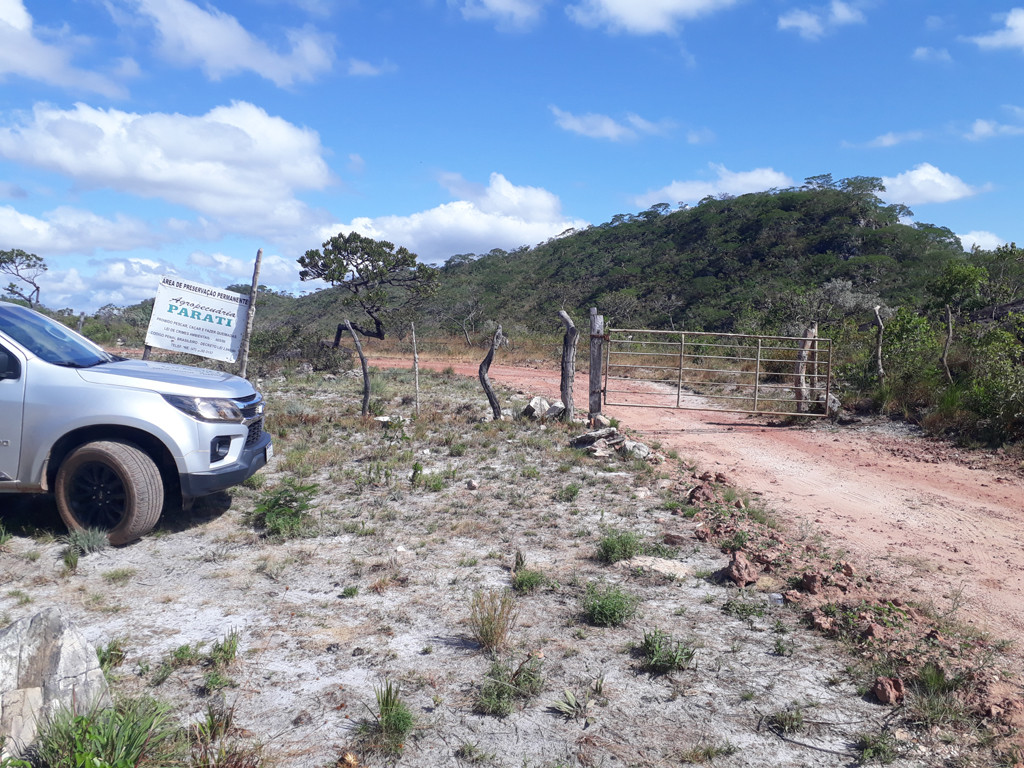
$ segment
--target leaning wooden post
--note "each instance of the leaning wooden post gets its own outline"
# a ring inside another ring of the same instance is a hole
[[[246,324],[241,346],[239,376],[246,378],[250,347],[250,341],[254,319],[258,289],[258,283],[261,265],[262,249],[258,249],[253,274],[250,293]]]
[[[946,303],[945,309],[947,332],[940,360],[947,379],[950,385],[954,383],[950,370],[948,362],[948,353],[953,336],[953,319],[950,304]]]
[[[875,319],[878,328],[876,338],[875,352],[876,372],[879,379],[880,386],[884,386],[885,380],[885,372],[883,367],[882,354],[882,349],[884,329],[884,324],[881,317],[880,306],[875,305],[874,310]]]
[[[370,389],[370,380],[367,362],[358,336],[352,327],[347,317],[344,324],[354,340],[358,356],[360,360],[363,378],[362,418],[367,418],[369,411]]]
[[[420,393],[419,380],[419,365],[416,338],[415,327],[414,323],[410,323],[413,349],[414,375],[415,397],[415,413],[417,417],[420,415],[419,398]]]
[[[579,336],[579,332],[571,318],[563,309],[558,314],[565,326],[566,332],[563,341],[561,372],[560,395],[565,409],[562,415],[564,421],[571,423],[574,418],[574,404],[573,395],[576,355]]]
[[[817,335],[817,323],[815,320],[807,329],[800,343],[795,368],[795,394],[797,413],[804,413],[809,399],[808,395],[806,374],[807,362],[811,345],[811,340]]]
[[[603,315],[597,315],[597,308],[593,306],[590,310],[590,359],[589,364],[590,368],[589,409],[589,417],[591,421],[601,413],[602,403],[602,357],[604,334],[604,320]]]
[[[488,372],[497,348],[503,342],[502,328],[499,324],[494,335],[491,345],[485,358],[479,366],[479,379],[483,388],[491,408],[494,420],[502,420],[502,416],[500,404],[488,379]]]

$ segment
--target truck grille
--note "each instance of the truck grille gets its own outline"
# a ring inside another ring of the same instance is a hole
[[[256,421],[249,425],[245,446],[249,447],[258,442],[262,434],[263,419],[257,419]]]

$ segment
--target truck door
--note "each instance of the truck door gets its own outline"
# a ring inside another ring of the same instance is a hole
[[[0,342],[0,485],[18,479],[25,391],[25,364],[18,354]]]

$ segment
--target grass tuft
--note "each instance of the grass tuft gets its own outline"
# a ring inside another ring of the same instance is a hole
[[[620,626],[635,615],[639,602],[638,598],[625,592],[619,587],[615,585],[598,586],[594,584],[588,584],[584,595],[582,608],[584,619],[592,625],[605,627]]]
[[[511,593],[506,590],[479,590],[474,593],[471,602],[470,626],[473,638],[487,651],[496,652],[506,645],[518,619],[518,607]]]

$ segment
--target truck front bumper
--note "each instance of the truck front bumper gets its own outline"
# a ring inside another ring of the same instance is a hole
[[[238,460],[227,466],[206,472],[200,472],[180,475],[181,490],[184,497],[200,497],[223,490],[242,483],[265,465],[272,452],[272,443],[270,433],[263,432],[259,440],[252,445],[244,448]]]

